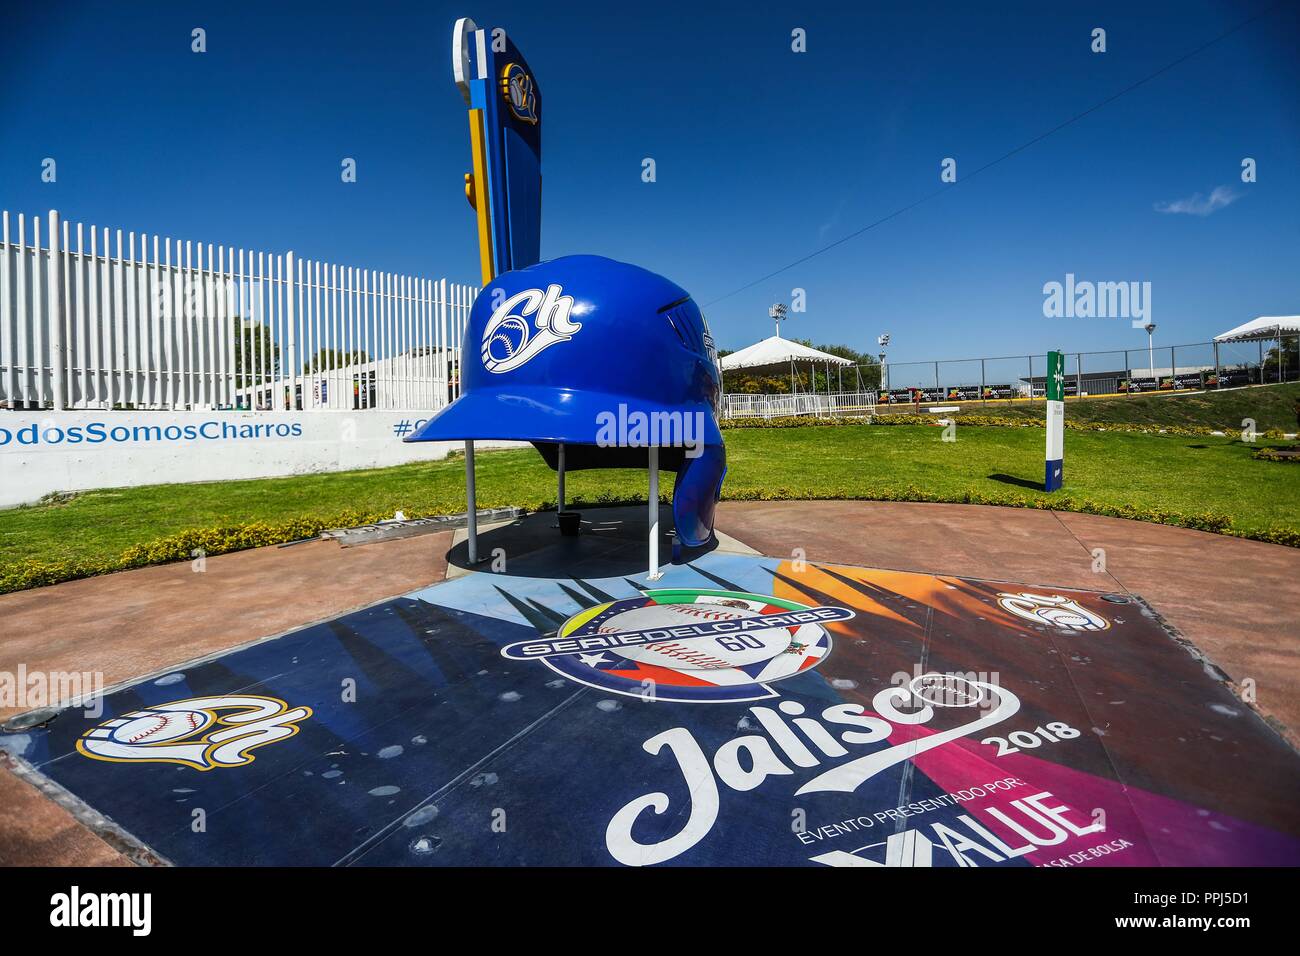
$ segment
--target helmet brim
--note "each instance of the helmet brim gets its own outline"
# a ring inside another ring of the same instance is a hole
[[[634,429],[638,422],[659,422],[660,439],[653,442],[640,441],[669,447],[687,438],[693,443],[721,445],[722,439],[712,407],[706,402],[683,403],[670,408],[626,396],[579,390],[538,387],[506,387],[495,389],[478,389],[457,399],[403,440],[410,442],[489,439],[600,445],[610,443],[612,426],[615,445],[627,442],[629,426]],[[682,416],[700,414],[688,424]],[[654,418],[665,413],[673,418]]]

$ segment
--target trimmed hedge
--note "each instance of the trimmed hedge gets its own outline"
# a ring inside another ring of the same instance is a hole
[[[307,516],[276,524],[262,522],[192,529],[126,549],[118,558],[95,562],[53,562],[25,561],[0,564],[0,594],[131,569],[217,555],[315,538],[327,530],[360,526],[392,519],[392,514],[348,510],[326,516]],[[588,501],[577,501],[573,504],[591,507],[645,503],[645,496],[630,500],[601,493]],[[404,513],[408,519],[434,517],[442,512],[407,508]],[[539,498],[531,506],[536,510],[553,510],[556,502]],[[661,495],[661,501],[670,502],[670,496]]]
[[[1279,454],[1284,451],[1300,451],[1300,446],[1292,446],[1274,447],[1268,446],[1256,450],[1252,455],[1253,459],[1283,463],[1300,463],[1300,456]]]
[[[324,517],[304,517],[278,524],[260,523],[193,529],[126,549],[119,558],[100,562],[46,562],[26,561],[0,565],[0,593],[7,593],[134,568],[193,559],[198,555],[210,556],[312,538],[329,529],[370,524],[392,517],[388,514],[348,511]],[[904,488],[878,488],[864,492],[833,488],[814,492],[781,488],[744,488],[725,494],[724,501],[859,500],[971,504],[1084,513],[1151,522],[1300,548],[1300,532],[1286,527],[1243,532],[1233,528],[1230,516],[1208,512],[1189,514],[1166,510],[1107,505],[1086,499],[1039,496],[1031,498],[970,492],[944,495],[911,486]],[[624,497],[601,493],[591,499],[577,499],[568,504],[573,508],[645,504],[646,496]],[[556,504],[549,500],[534,501],[533,510],[552,510]],[[433,517],[433,513],[406,512],[408,518]],[[665,493],[660,499],[666,503],[672,499]]]
[[[134,568],[192,559],[199,555],[208,556],[310,538],[328,529],[371,523],[392,516],[347,512],[328,518],[301,518],[278,524],[257,523],[186,530],[178,534],[126,549],[118,558],[97,562],[59,562],[51,563],[28,561],[0,565],[0,594]]]

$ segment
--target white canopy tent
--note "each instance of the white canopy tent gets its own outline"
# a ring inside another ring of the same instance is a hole
[[[1215,343],[1275,340],[1287,335],[1300,334],[1300,315],[1294,316],[1261,316],[1228,331],[1214,337]]]
[[[876,394],[864,390],[861,372],[854,361],[783,338],[778,333],[720,359],[719,366],[724,373],[750,369],[789,369],[790,391],[758,393],[742,391],[723,395],[719,411],[723,417],[777,417],[849,413],[864,409],[874,409]],[[800,379],[796,373],[796,365],[806,365],[810,373],[808,392],[800,391]],[[848,393],[844,391],[843,371],[847,367],[856,378]],[[825,393],[818,387],[816,375],[819,368],[825,375]]]
[[[719,359],[720,368],[724,372],[750,368],[788,366],[791,378],[791,392],[796,391],[795,380],[795,364],[806,364],[813,368],[820,364],[826,368],[828,392],[830,388],[829,370],[833,366],[841,368],[854,365],[851,360],[815,349],[775,335]]]
[[[797,342],[774,335],[722,358],[719,363],[723,371],[793,363],[829,364],[843,367],[853,365],[850,360],[803,345]]]

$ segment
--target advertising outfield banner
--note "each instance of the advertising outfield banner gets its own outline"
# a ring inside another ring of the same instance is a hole
[[[0,508],[31,503],[52,492],[171,483],[257,478],[389,466],[416,460],[437,460],[461,443],[449,442],[406,444],[401,440],[426,420],[428,412],[366,410],[357,412],[22,412],[0,413]],[[486,447],[504,447],[511,443],[497,442]]]

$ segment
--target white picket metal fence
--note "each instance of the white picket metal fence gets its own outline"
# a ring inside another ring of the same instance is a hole
[[[723,395],[722,414],[724,418],[739,418],[756,417],[767,418],[810,415],[814,416],[857,415],[873,414],[876,408],[877,394],[873,391],[857,392],[806,393],[788,394],[757,394],[735,393]]]
[[[42,218],[4,212],[0,216],[0,406],[30,409],[402,409],[437,410],[459,395],[460,342],[477,287],[300,259],[292,253],[270,253],[64,222],[55,210]]]

